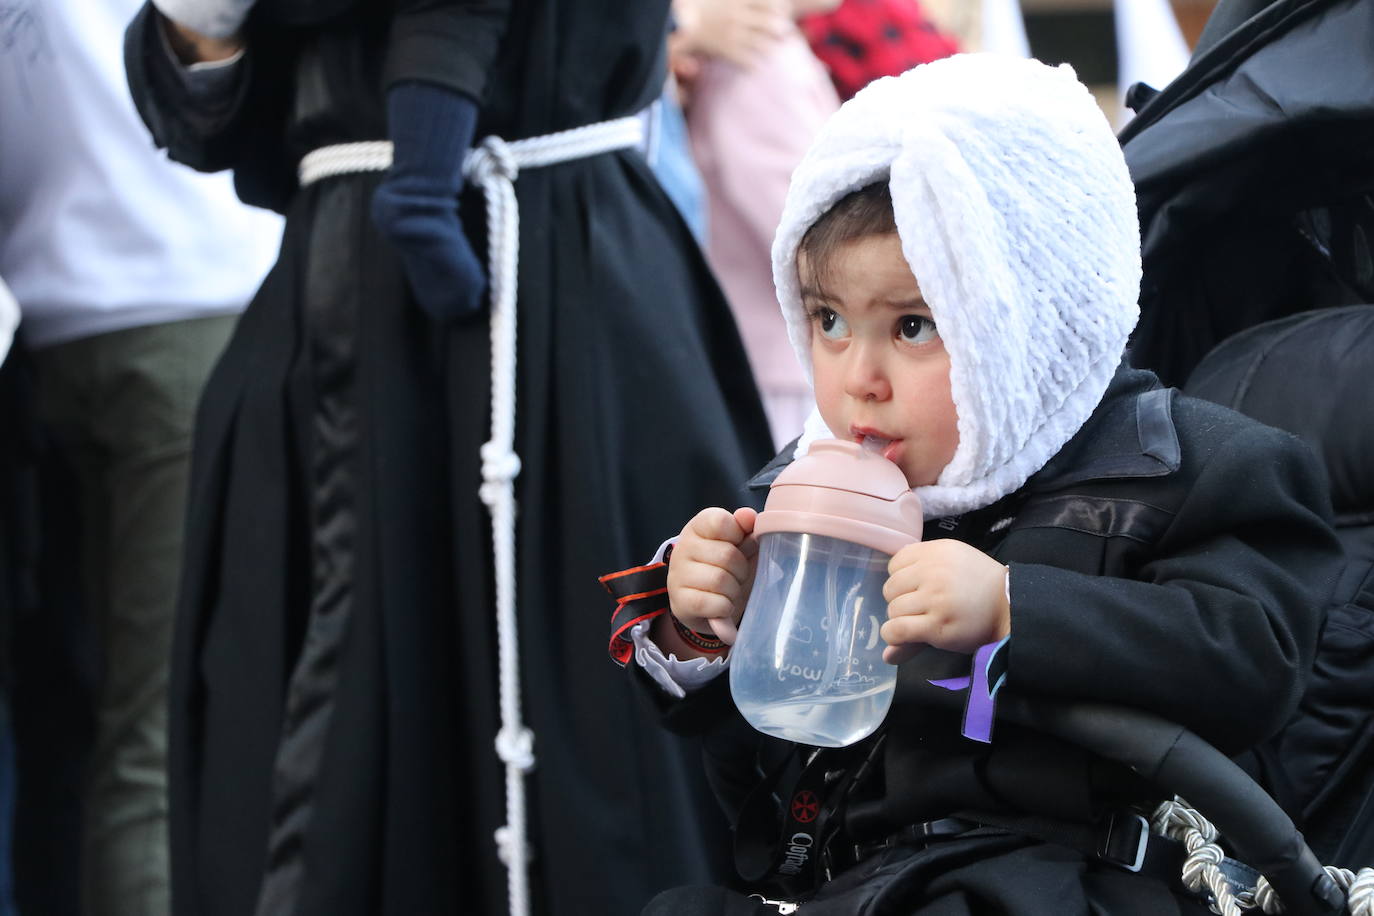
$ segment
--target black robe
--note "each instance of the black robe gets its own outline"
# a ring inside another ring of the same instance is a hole
[[[175,912],[180,916],[241,916],[253,912],[266,879],[274,915],[504,913],[507,891],[492,832],[505,822],[503,769],[493,749],[498,720],[489,520],[479,498],[479,445],[488,438],[489,348],[486,319],[439,327],[413,305],[394,255],[367,218],[378,174],[332,178],[294,192],[293,170],[300,154],[328,143],[383,138],[383,81],[417,75],[485,98],[477,132],[516,140],[633,113],[658,95],[668,1],[515,0],[498,49],[492,2],[408,4],[474,13],[473,30],[450,18],[416,34],[470,40],[472,52],[452,59],[491,65],[412,74],[385,62],[390,6],[366,5],[323,21],[281,25],[259,10],[249,25],[248,79],[230,110],[199,112],[168,75],[150,16],[132,23],[126,48],[133,93],[151,130],[173,157],[202,168],[235,167],[241,197],[287,211],[282,253],[207,385],[195,445],[186,564],[173,664],[170,767]],[[522,173],[516,185],[521,217],[518,414],[518,599],[524,715],[535,734],[536,768],[527,779],[537,913],[634,913],[657,888],[711,876],[725,831],[699,790],[689,746],[661,735],[607,664],[598,573],[630,564],[660,532],[676,530],[702,505],[740,500],[739,482],[768,455],[766,426],[729,311],[689,235],[636,150]],[[480,194],[464,195],[464,222],[477,249],[485,247]]]

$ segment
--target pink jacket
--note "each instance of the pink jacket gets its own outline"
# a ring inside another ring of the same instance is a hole
[[[693,87],[687,118],[693,154],[709,194],[709,231],[706,255],[733,309],[755,376],[764,394],[800,394],[810,391],[788,340],[772,283],[770,250],[792,172],[826,119],[837,109],[839,103],[831,81],[800,32],[792,32],[747,71],[720,59],[707,61]]]

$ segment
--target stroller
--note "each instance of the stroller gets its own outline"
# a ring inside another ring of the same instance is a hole
[[[1132,361],[1191,394],[1222,403],[1301,436],[1321,455],[1331,477],[1336,521],[1348,554],[1301,709],[1279,736],[1233,762],[1176,727],[1120,710],[1015,708],[1002,713],[1125,762],[1197,806],[1169,803],[1157,810],[1152,828],[1187,844],[1184,884],[1207,897],[1214,912],[1374,913],[1374,867],[1374,840],[1374,467],[1368,379],[1374,376],[1374,236],[1374,2],[1361,0],[1221,0],[1186,71],[1160,92],[1138,85],[1127,97],[1137,115],[1120,136],[1139,199],[1144,262],[1140,322],[1131,345]]]

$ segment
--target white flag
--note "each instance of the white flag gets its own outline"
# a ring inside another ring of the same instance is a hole
[[[1187,65],[1190,55],[1189,49],[1168,0],[1115,0],[1115,18],[1119,65],[1118,89],[1123,105],[1121,123],[1133,116],[1124,107],[1124,97],[1128,87],[1142,81],[1155,89],[1161,89],[1174,79]]]
[[[981,36],[981,51],[1005,54],[1021,57],[1030,57],[1030,50],[1018,0],[983,0]]]
[[[19,320],[19,312],[17,304],[6,284],[0,278],[0,363],[3,363],[10,346],[14,332]]]

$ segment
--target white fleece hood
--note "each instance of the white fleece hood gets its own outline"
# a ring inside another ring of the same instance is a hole
[[[1052,68],[1033,60],[991,55],[957,55],[870,84],[832,116],[793,175],[772,253],[774,277],[789,335],[806,375],[811,378],[811,329],[798,296],[797,249],[804,232],[841,197],[863,186],[888,179],[903,253],[919,284],[950,356],[952,396],[958,416],[959,445],[934,485],[916,488],[928,519],[983,507],[1018,489],[1078,431],[1098,404],[1115,372],[1138,316],[1140,249],[1134,190],[1120,149],[1103,113],[1068,65]],[[809,419],[798,453],[831,434],[817,412]]]

